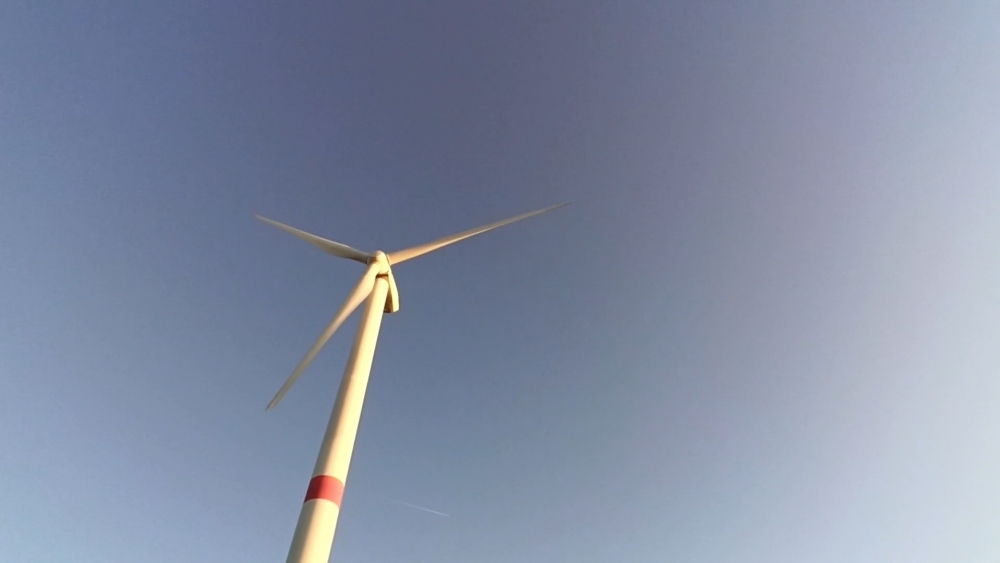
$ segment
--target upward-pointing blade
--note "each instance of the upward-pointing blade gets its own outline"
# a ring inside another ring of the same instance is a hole
[[[354,260],[367,265],[371,255],[344,244],[329,240],[264,217],[256,215],[258,219],[291,234],[316,246],[325,252],[335,256]]]
[[[394,265],[425,254],[476,235],[537,215],[568,205],[567,202],[530,212],[446,237],[421,245],[398,251],[388,254],[389,262]]]
[[[348,297],[337,314],[292,373],[268,405],[266,410],[272,409],[282,398],[335,332],[358,306],[368,297],[372,290],[380,265],[372,263],[368,268]]]

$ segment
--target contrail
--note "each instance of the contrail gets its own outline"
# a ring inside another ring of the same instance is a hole
[[[450,517],[449,514],[438,511],[421,506],[388,497],[382,494],[376,493],[369,491],[361,491],[367,494],[369,494],[385,501],[401,505],[419,510],[444,517]],[[355,486],[355,490],[358,490],[357,486]]]
[[[423,511],[437,515],[445,517],[450,517],[450,515],[442,512],[437,511],[424,507],[401,501],[393,501],[402,505]]]

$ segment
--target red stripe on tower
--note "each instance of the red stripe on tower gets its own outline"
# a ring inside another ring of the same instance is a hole
[[[309,484],[304,503],[316,499],[322,499],[330,501],[340,507],[342,500],[344,489],[344,484],[338,479],[332,476],[326,475],[316,475],[311,480]]]

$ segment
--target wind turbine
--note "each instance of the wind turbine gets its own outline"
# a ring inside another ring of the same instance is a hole
[[[306,494],[286,561],[290,563],[327,563],[331,550],[373,358],[383,313],[393,313],[399,310],[399,298],[391,267],[476,235],[568,205],[563,203],[496,222],[446,237],[421,245],[390,253],[379,251],[367,253],[337,242],[331,241],[258,215],[258,219],[311,243],[330,255],[356,261],[366,265],[366,270],[338,312],[268,405],[267,410],[274,408],[339,327],[363,302],[367,301],[345,369],[335,403]]]

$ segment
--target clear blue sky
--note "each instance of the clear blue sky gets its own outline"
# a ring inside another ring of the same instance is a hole
[[[275,412],[263,408],[332,315],[361,270],[252,219],[256,212],[367,250],[393,250],[563,200],[574,204],[398,267],[402,311],[385,319],[332,559],[343,562],[996,562],[1000,554],[1000,10],[998,2],[566,2],[144,3],[12,1],[0,6],[0,560],[42,562],[283,562],[356,322],[349,321]],[[424,506],[451,515],[437,516],[400,503]]]

